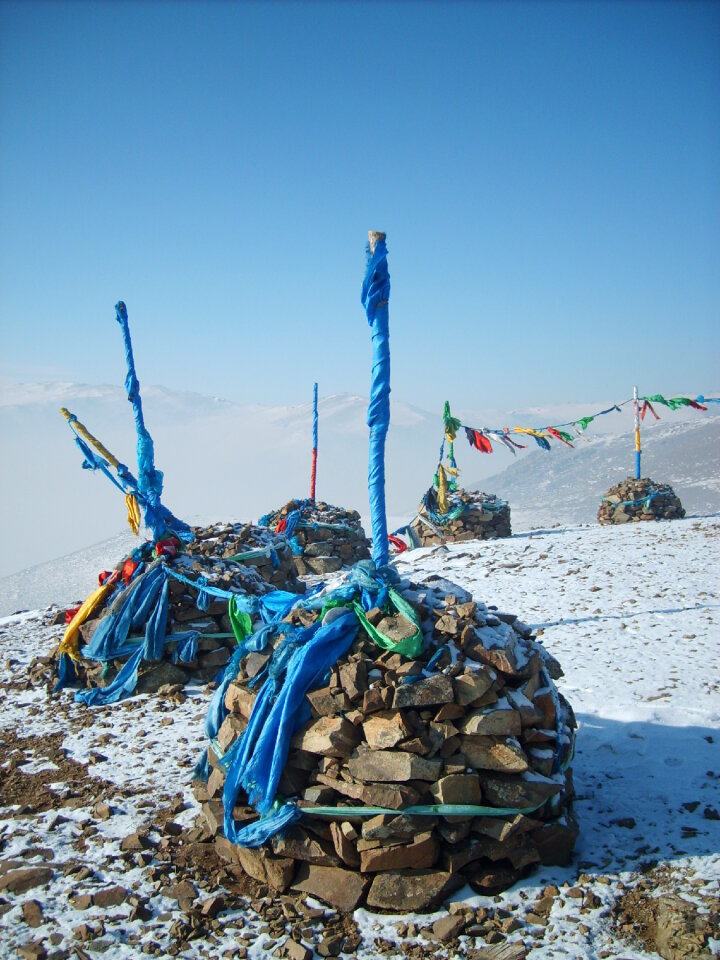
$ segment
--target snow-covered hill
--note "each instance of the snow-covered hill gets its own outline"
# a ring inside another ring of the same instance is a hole
[[[657,960],[653,928],[645,924],[660,897],[666,905],[665,923],[679,903],[699,905],[698,931],[715,930],[705,946],[676,956],[707,957],[720,955],[716,908],[720,891],[720,823],[718,741],[720,736],[719,663],[720,597],[715,572],[720,564],[720,521],[706,518],[619,527],[568,527],[487,543],[471,542],[408,552],[396,560],[400,575],[419,583],[440,576],[466,587],[475,598],[517,615],[541,632],[543,644],[565,669],[559,686],[574,708],[578,725],[573,771],[580,832],[572,864],[566,867],[541,867],[499,897],[476,896],[467,887],[453,896],[474,921],[459,937],[442,940],[434,923],[449,914],[394,916],[359,910],[347,917],[301,905],[303,896],[283,898],[284,907],[298,905],[302,920],[285,924],[278,898],[245,889],[187,833],[200,810],[188,786],[201,745],[209,690],[193,684],[182,703],[155,694],[92,710],[74,702],[68,690],[55,697],[27,679],[32,658],[49,653],[63,630],[38,612],[0,619],[0,747],[0,873],[31,885],[0,896],[0,955],[43,956],[28,944],[41,942],[50,956],[105,954],[121,960],[147,955],[201,958],[328,955],[328,943],[354,942],[343,954],[361,959],[433,956],[529,960]],[[58,578],[87,559],[79,555],[58,565]],[[702,934],[693,929],[682,941],[688,949]],[[291,928],[299,942],[283,953]]]

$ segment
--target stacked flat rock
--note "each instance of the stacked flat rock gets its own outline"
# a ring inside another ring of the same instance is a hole
[[[563,674],[559,665],[515,616],[492,611],[455,585],[434,576],[422,585],[402,584],[399,590],[420,615],[426,650],[414,661],[377,647],[362,628],[350,651],[332,669],[328,685],[307,693],[313,717],[294,735],[278,793],[303,808],[301,821],[255,850],[231,844],[222,834],[224,772],[215,749],[226,752],[246,728],[258,690],[249,686],[273,651],[249,654],[226,692],[228,713],[208,754],[211,772],[207,784],[195,783],[196,794],[221,856],[277,891],[291,889],[312,895],[340,910],[351,910],[363,903],[374,909],[398,912],[430,910],[466,882],[484,894],[506,888],[536,864],[567,864],[578,832],[572,813],[573,786],[570,766],[575,723],[572,709],[552,682]],[[404,617],[374,609],[367,616],[381,632],[397,641],[414,630]],[[425,805],[473,805],[472,815],[406,815],[404,808]],[[239,824],[250,823],[256,816],[242,791],[232,814]],[[390,812],[367,815],[353,812],[359,807],[378,807]],[[305,624],[312,615],[306,610],[287,618]],[[312,814],[320,806],[340,808],[329,816]]]
[[[149,558],[146,562],[161,563],[194,583],[202,576],[206,585],[226,592],[258,596],[280,587],[302,593],[305,585],[297,580],[286,541],[263,529],[240,524],[219,524],[213,526],[192,528],[196,539],[187,545],[172,559],[166,557],[161,560]],[[163,660],[156,663],[143,662],[139,667],[137,693],[152,692],[168,685],[185,684],[190,678],[203,681],[210,680],[226,665],[237,645],[228,614],[228,599],[210,596],[206,610],[199,610],[197,603],[201,590],[171,576],[168,580],[169,601],[166,635],[196,630],[200,633],[197,658],[189,662],[172,662],[176,644],[170,642],[165,645]],[[106,663],[83,659],[75,665],[80,685],[92,687],[109,685],[124,664],[124,660],[118,659]],[[102,618],[123,600],[125,589],[113,592],[97,617],[85,622],[80,629],[83,644],[89,644]],[[277,567],[273,567],[271,555],[240,561],[231,559],[233,555],[271,548],[277,551]],[[138,624],[136,633],[142,634],[146,624]],[[124,560],[116,567],[121,571]]]
[[[648,478],[628,478],[609,489],[601,503],[597,515],[598,523],[604,525],[644,521],[682,519],[685,515],[685,509],[669,484],[656,483]]]
[[[305,501],[301,503],[291,500],[268,518],[268,528],[275,530],[294,510],[301,509],[301,518],[292,535],[303,552],[294,557],[295,568],[299,576],[333,573],[345,566],[350,566],[370,556],[369,541],[362,526],[359,513],[319,501]]]
[[[491,494],[481,492],[459,489],[452,494],[453,506],[462,504],[465,508],[459,516],[446,523],[440,523],[434,518],[429,517],[424,502],[419,505],[416,516],[410,526],[413,537],[424,547],[447,542],[458,542],[470,540],[484,540],[511,537],[510,509],[508,503]]]
[[[292,551],[286,537],[274,533],[271,529],[247,523],[220,523],[205,527],[192,527],[195,540],[185,547],[185,552],[192,557],[216,558],[227,561],[237,557],[237,562],[255,569],[262,580],[274,588],[303,593],[306,586],[297,579],[297,572]]]

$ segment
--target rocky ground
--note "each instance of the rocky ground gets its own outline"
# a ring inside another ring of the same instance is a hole
[[[580,838],[572,866],[539,868],[500,896],[479,896],[464,888],[433,914],[337,913],[297,890],[280,896],[246,877],[236,865],[220,860],[190,788],[192,769],[204,745],[202,725],[210,692],[204,685],[172,686],[113,706],[90,708],[74,703],[70,692],[51,696],[49,671],[37,657],[48,657],[63,628],[52,624],[56,611],[20,614],[0,621],[0,949],[0,955],[37,958],[167,956],[197,957],[440,956],[498,960],[574,957],[627,959],[659,955],[670,960],[720,955],[718,912],[720,861],[718,626],[720,603],[711,573],[720,559],[720,522],[711,519],[615,528],[556,529],[485,544],[472,542],[402,555],[402,573],[419,580],[442,575],[467,587],[478,598],[516,612],[538,629],[567,674],[560,685],[579,717],[575,771]]]

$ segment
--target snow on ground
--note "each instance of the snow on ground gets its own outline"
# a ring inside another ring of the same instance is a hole
[[[532,624],[566,673],[558,684],[574,708],[578,722],[574,776],[580,835],[571,867],[542,867],[498,898],[474,896],[468,888],[454,897],[516,919],[506,941],[534,960],[657,956],[621,938],[610,911],[622,892],[644,882],[707,905],[720,888],[720,589],[720,520],[695,518],[676,522],[547,529],[488,543],[471,542],[414,551],[395,558],[400,575],[416,582],[437,575],[465,586],[476,597]],[[53,697],[26,676],[33,657],[48,654],[63,631],[42,611],[0,619],[0,687],[5,692],[0,720],[0,772],[0,955],[11,955],[20,945],[41,942],[49,957],[89,956],[102,951],[119,960],[144,954],[177,955],[180,935],[174,925],[185,913],[169,887],[182,877],[177,864],[162,865],[173,831],[164,821],[190,827],[199,809],[189,789],[190,773],[203,745],[202,723],[209,696],[207,689],[188,687],[180,703],[157,696],[143,696],[112,707],[87,708],[74,703],[69,692]],[[268,905],[252,899],[217,915],[208,938],[183,935],[181,957],[279,956],[285,939],[268,920]],[[438,952],[428,924],[442,915],[397,917],[358,911],[353,920],[362,940],[347,956],[403,955],[413,947]],[[337,919],[311,902],[305,909],[303,943],[315,947]],[[43,884],[15,893],[1,886],[10,864],[24,868],[48,868]],[[75,897],[123,887],[128,896],[110,906],[79,909]],[[482,956],[483,938],[462,936],[449,949],[449,956]],[[143,855],[122,853],[120,843],[139,829],[151,842]],[[558,890],[544,919],[527,913],[549,885]],[[709,948],[720,955],[720,933]],[[217,890],[204,890],[202,904]]]

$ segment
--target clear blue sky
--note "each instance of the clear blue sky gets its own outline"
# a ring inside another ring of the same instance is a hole
[[[113,304],[127,302],[140,381],[263,403],[308,401],[315,378],[322,394],[369,391],[371,346],[359,298],[368,228],[387,230],[392,289],[390,310],[393,395],[434,411],[448,397],[455,408],[506,407],[593,398],[625,399],[636,381],[643,393],[717,388],[720,356],[720,3],[34,3],[0,2],[0,375],[14,379],[123,383],[125,366]]]

